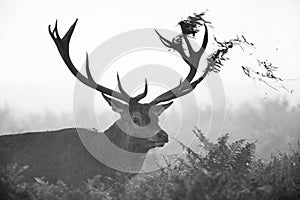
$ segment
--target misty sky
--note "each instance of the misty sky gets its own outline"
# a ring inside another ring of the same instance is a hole
[[[116,35],[130,30],[144,28],[162,28],[180,32],[177,23],[193,13],[198,13],[208,9],[206,18],[213,23],[214,28],[209,30],[211,40],[214,33],[220,39],[234,38],[238,34],[243,34],[256,45],[258,55],[273,62],[279,69],[277,75],[289,79],[284,83],[292,93],[282,90],[276,91],[259,82],[255,82],[246,78],[240,67],[247,62],[238,52],[233,51],[229,56],[231,60],[225,65],[220,74],[225,91],[226,107],[230,110],[236,107],[240,113],[245,103],[249,106],[265,105],[265,100],[271,100],[275,106],[277,101],[285,99],[290,106],[295,107],[300,104],[300,69],[298,62],[298,57],[300,50],[300,23],[300,4],[299,0],[276,1],[260,1],[256,0],[242,1],[203,1],[199,0],[189,1],[84,1],[80,3],[72,1],[4,0],[0,0],[0,100],[0,118],[9,114],[14,117],[7,117],[2,126],[7,126],[5,130],[24,130],[32,128],[42,129],[72,125],[73,95],[74,85],[76,81],[62,61],[53,42],[48,33],[48,24],[54,24],[58,18],[59,32],[63,35],[76,18],[80,18],[72,38],[70,50],[72,59],[76,66],[81,67],[85,60],[85,51],[91,53],[98,45]],[[145,64],[176,64],[178,58],[155,52],[137,52],[129,55],[113,63],[116,70],[104,75],[110,80],[111,88],[116,87],[116,72],[127,66],[136,67]],[[107,125],[116,118],[116,115],[111,113],[110,109],[100,96],[95,96],[95,106],[101,110],[100,116],[109,115]],[[211,106],[210,95],[205,83],[197,87],[195,94],[200,97],[200,104]],[[150,98],[156,94],[157,88],[150,86]],[[13,125],[18,117],[18,127],[9,127],[10,121]],[[175,105],[170,112],[174,114],[179,107]],[[194,122],[190,121],[188,127],[192,127]],[[166,118],[174,115],[166,114]],[[234,121],[232,115],[229,120]],[[143,84],[141,80],[139,87]]]
[[[181,1],[149,1],[145,2],[137,1],[87,1],[80,3],[72,1],[34,1],[0,0],[0,56],[1,60],[0,71],[0,106],[6,102],[20,113],[33,113],[48,110],[58,112],[72,110],[72,96],[75,79],[64,65],[47,31],[47,26],[54,23],[58,18],[60,31],[62,35],[77,17],[79,21],[71,42],[71,56],[75,64],[80,68],[84,61],[86,51],[91,52],[100,44],[113,36],[133,29],[158,27],[178,31],[177,22],[195,12],[199,12],[210,9],[206,18],[213,22],[215,28],[209,32],[214,33],[222,39],[233,37],[237,34],[244,34],[248,39],[256,44],[258,53],[280,67],[279,75],[287,78],[296,79],[300,77],[300,69],[297,65],[300,41],[299,37],[300,29],[298,20],[300,16],[300,4],[298,0],[280,1],[189,1],[185,3]],[[270,90],[265,85],[248,80],[243,76],[240,66],[245,62],[238,57],[232,56],[232,62],[225,67],[220,74],[222,78],[227,99],[234,104],[243,101],[256,101],[264,98],[265,90],[269,94],[268,98],[280,95],[285,97],[294,104],[298,104],[300,97],[300,86],[299,81],[286,81],[289,88],[295,90],[292,95],[282,91],[278,92]],[[128,62],[142,63],[138,56]],[[111,78],[116,85],[115,74],[111,74]],[[160,63],[160,60],[154,60],[153,63]]]

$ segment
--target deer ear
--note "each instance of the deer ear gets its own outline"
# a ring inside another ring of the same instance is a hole
[[[158,116],[162,114],[164,110],[165,110],[170,106],[172,105],[173,101],[170,102],[170,103],[158,105],[154,106],[154,113]]]
[[[122,103],[117,100],[115,100],[107,96],[103,93],[102,94],[102,95],[104,98],[112,108],[112,110],[116,112],[121,113],[126,109],[127,109],[128,106],[127,105]]]

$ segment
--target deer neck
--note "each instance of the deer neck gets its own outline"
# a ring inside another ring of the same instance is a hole
[[[147,153],[148,149],[143,149],[144,145],[143,144],[145,141],[145,139],[135,137],[129,134],[130,132],[127,125],[118,120],[118,121],[111,125],[108,129],[104,131],[104,133],[110,141],[120,148],[127,151],[135,153]]]
[[[131,136],[125,132],[127,130],[122,131],[122,128],[118,126],[117,121],[102,133],[98,132],[94,134],[86,134],[86,131],[79,132],[79,136],[88,151],[99,161],[110,167],[122,172],[139,173],[142,168],[144,162],[146,157],[146,154],[148,150],[143,152],[139,147],[145,146],[143,142],[146,139],[135,138]]]

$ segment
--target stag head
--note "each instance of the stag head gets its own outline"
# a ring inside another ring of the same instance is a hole
[[[199,51],[194,51],[191,46],[186,34],[181,34],[188,48],[189,56],[185,54],[182,43],[175,43],[168,40],[163,37],[156,31],[161,41],[165,46],[176,50],[190,67],[190,71],[184,80],[180,80],[179,85],[155,98],[149,103],[143,104],[138,102],[147,95],[148,87],[147,80],[145,80],[145,85],[144,92],[134,97],[127,94],[123,88],[118,73],[117,75],[118,87],[119,91],[115,91],[98,84],[94,80],[90,72],[88,54],[86,54],[86,69],[87,77],[81,74],[76,68],[70,59],[69,50],[69,43],[77,22],[77,19],[65,35],[61,38],[58,33],[57,24],[57,20],[53,30],[51,30],[51,26],[49,24],[49,33],[55,43],[62,58],[73,75],[80,81],[87,86],[101,92],[104,98],[112,108],[112,110],[120,114],[120,119],[104,132],[110,140],[114,140],[115,137],[125,136],[127,143],[118,144],[120,140],[115,140],[114,143],[127,150],[135,152],[147,152],[150,148],[161,147],[168,142],[168,135],[158,124],[160,115],[173,103],[171,100],[187,94],[191,92],[205,77],[208,73],[209,69],[207,68],[201,77],[192,82],[193,79],[197,71],[200,59],[206,47],[208,40],[207,28],[204,23],[205,31],[202,45]],[[163,105],[162,102],[168,102]]]

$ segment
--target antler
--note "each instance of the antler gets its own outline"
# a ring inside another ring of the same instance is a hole
[[[119,80],[119,76],[117,73],[118,87],[120,91],[120,92],[115,91],[98,84],[94,81],[90,72],[88,54],[86,54],[86,68],[87,78],[78,71],[72,62],[70,58],[69,51],[69,46],[70,40],[78,20],[77,18],[76,20],[63,37],[64,38],[60,38],[58,31],[57,25],[57,21],[56,20],[55,26],[53,30],[51,30],[51,25],[49,25],[48,30],[49,28],[49,33],[51,37],[55,43],[62,58],[69,69],[74,76],[80,81],[84,84],[102,93],[102,94],[106,94],[117,99],[124,101],[128,103],[133,100],[138,101],[143,98],[147,95],[147,81],[145,81],[145,89],[143,93],[133,98],[130,97],[124,90],[121,85],[120,78]]]
[[[188,39],[186,34],[182,34],[183,39],[184,38],[187,48],[189,55],[188,57],[184,51],[182,44],[182,41],[178,42],[170,41],[165,38],[161,35],[155,30],[159,37],[161,41],[166,47],[171,48],[177,51],[181,56],[185,62],[189,65],[190,69],[189,73],[184,80],[185,81],[180,80],[180,82],[178,86],[162,94],[154,99],[150,104],[156,104],[174,99],[187,94],[191,92],[201,81],[205,78],[209,71],[209,67],[206,68],[202,76],[193,82],[191,82],[196,74],[200,59],[204,52],[206,48],[208,41],[208,31],[206,26],[204,23],[205,31],[205,32],[201,48],[197,51],[194,51]]]

